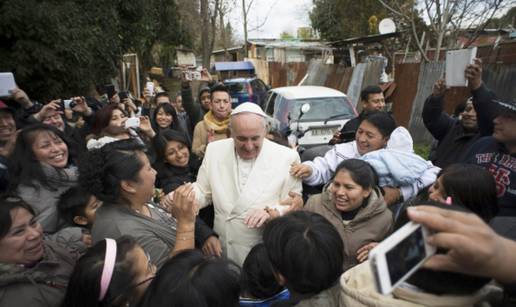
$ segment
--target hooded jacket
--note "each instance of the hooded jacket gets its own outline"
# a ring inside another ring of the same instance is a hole
[[[0,307],[52,307],[59,306],[65,294],[69,278],[71,276],[76,260],[74,255],[70,254],[65,250],[53,242],[47,241],[43,241],[45,253],[44,258],[33,267],[29,268],[12,264],[0,264]]]
[[[346,143],[337,144],[322,157],[318,157],[311,161],[305,161],[303,164],[310,166],[313,174],[303,179],[304,183],[313,186],[324,184],[330,181],[337,167],[343,160],[352,159],[362,159],[363,157],[358,151],[356,141]],[[430,185],[435,181],[440,170],[440,168],[433,166],[429,166],[418,178],[411,183],[399,186],[402,195],[405,200],[415,196],[424,188]],[[385,149],[399,151],[409,153],[413,153],[413,141],[407,129],[403,127],[397,127],[391,134]]]
[[[357,250],[366,244],[373,242],[379,242],[384,239],[391,230],[393,223],[392,213],[387,207],[379,189],[373,189],[365,205],[361,208],[353,219],[348,222],[343,221],[341,214],[336,208],[334,202],[332,194],[328,189],[329,184],[323,189],[323,193],[312,196],[308,201],[305,207],[305,210],[317,213],[325,217],[337,230],[344,244],[344,261],[343,266],[345,270],[357,264]]]
[[[341,306],[366,307],[390,307],[394,306],[401,307],[421,307],[425,306],[444,307],[458,307],[475,306],[479,303],[495,290],[491,286],[487,285],[475,293],[466,296],[452,295],[436,295],[417,290],[411,287],[399,287],[394,290],[391,295],[383,295],[377,292],[371,271],[369,261],[366,261],[345,272],[340,279],[341,288],[343,292]]]

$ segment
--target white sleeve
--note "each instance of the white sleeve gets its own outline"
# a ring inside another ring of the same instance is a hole
[[[314,186],[327,183],[331,178],[336,168],[340,162],[344,160],[341,154],[339,154],[337,150],[338,146],[335,146],[330,150],[322,157],[317,157],[312,161],[306,161],[302,164],[307,165],[312,168],[312,174],[308,177],[304,178],[303,180],[306,184]]]
[[[434,183],[437,178],[438,173],[442,170],[436,166],[432,166],[427,169],[424,172],[420,177],[411,184],[406,185],[399,187],[404,200],[407,200],[415,196],[423,189]]]
[[[212,203],[212,194],[210,180],[208,171],[209,167],[208,164],[209,158],[208,151],[206,151],[206,155],[202,163],[198,173],[196,182],[194,184],[194,190],[196,194],[196,198],[199,204],[200,208],[203,208],[207,206]]]

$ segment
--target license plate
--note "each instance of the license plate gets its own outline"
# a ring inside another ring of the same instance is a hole
[[[333,135],[335,131],[335,129],[328,128],[324,128],[322,129],[314,129],[310,131],[312,131],[312,135],[315,136],[329,135]]]
[[[238,98],[232,98],[232,103],[238,103]]]

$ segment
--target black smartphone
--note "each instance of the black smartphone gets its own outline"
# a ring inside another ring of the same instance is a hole
[[[122,101],[127,98],[129,97],[129,95],[127,91],[121,91],[123,92],[119,92],[118,94],[121,101]]]

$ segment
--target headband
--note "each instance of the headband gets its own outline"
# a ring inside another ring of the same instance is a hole
[[[100,291],[99,302],[103,300],[106,294],[110,284],[112,277],[116,260],[117,248],[116,241],[112,239],[106,238],[106,250],[103,269],[102,272],[100,286]]]

